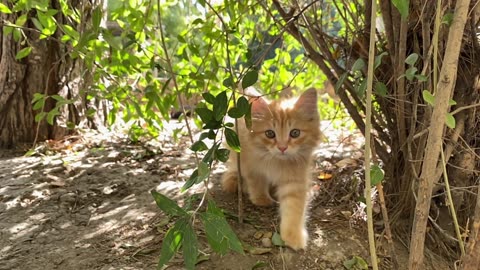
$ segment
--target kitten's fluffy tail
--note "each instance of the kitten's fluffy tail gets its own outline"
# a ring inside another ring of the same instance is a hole
[[[238,185],[237,171],[231,171],[229,170],[224,173],[222,177],[222,187],[224,191],[233,193],[237,191]]]

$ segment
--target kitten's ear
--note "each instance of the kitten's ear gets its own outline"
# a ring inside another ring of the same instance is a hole
[[[312,88],[310,88],[301,95],[298,99],[295,104],[295,109],[300,111],[304,113],[306,115],[318,117],[317,98],[317,93],[316,89]]]
[[[265,116],[269,111],[268,104],[265,100],[265,99],[259,96],[256,98],[251,98],[251,115],[254,117]]]
[[[256,116],[259,117],[263,116],[269,111],[268,104],[268,103],[255,88],[251,87],[249,87],[244,90],[245,95],[247,95],[252,106],[251,105],[251,110],[252,116]]]

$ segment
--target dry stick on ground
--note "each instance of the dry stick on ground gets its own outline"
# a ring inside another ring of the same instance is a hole
[[[476,270],[480,269],[480,255],[479,257],[480,251],[480,184],[477,188],[477,199],[476,203],[474,219],[469,239],[466,250],[466,255],[462,259],[462,264],[459,270]]]
[[[424,247],[426,228],[431,201],[431,194],[433,187],[436,167],[438,162],[445,122],[445,117],[449,106],[448,102],[453,92],[457,72],[459,56],[470,0],[458,0],[456,4],[453,23],[450,27],[443,64],[440,74],[436,95],[426,147],[418,191],[415,213],[411,237],[408,269],[413,270],[418,270],[423,269]]]
[[[367,222],[370,253],[371,262],[373,270],[378,270],[378,263],[375,244],[375,236],[373,222],[371,188],[371,175],[370,170],[371,166],[370,162],[371,158],[371,135],[372,99],[372,94],[374,71],[375,49],[376,14],[377,10],[376,4],[376,0],[372,0],[371,13],[371,21],[369,50],[366,97],[366,109],[365,132],[365,193],[367,209]]]

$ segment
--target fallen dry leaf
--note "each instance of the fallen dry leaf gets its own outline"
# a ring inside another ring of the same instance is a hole
[[[326,181],[332,179],[333,175],[324,171],[321,171],[317,177],[320,180]]]

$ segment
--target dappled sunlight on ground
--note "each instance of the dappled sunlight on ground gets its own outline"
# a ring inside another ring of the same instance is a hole
[[[81,141],[65,143],[66,147],[50,142],[56,149],[42,148],[37,156],[30,157],[14,156],[0,156],[0,269],[154,269],[157,263],[163,238],[176,219],[164,215],[158,208],[150,192],[154,190],[174,200],[181,206],[194,210],[206,189],[203,183],[196,185],[184,192],[180,191],[196,167],[194,153],[189,149],[190,143],[187,137],[184,122],[170,121],[158,139],[135,144],[129,143],[124,137],[112,134],[85,133]],[[198,265],[197,269],[250,269],[259,261],[264,262],[272,269],[342,269],[344,261],[354,256],[368,258],[366,235],[362,221],[352,223],[352,217],[359,204],[354,199],[361,195],[357,178],[362,176],[363,153],[361,149],[363,138],[359,133],[352,132],[347,125],[340,131],[328,123],[322,123],[323,132],[329,139],[322,143],[316,152],[317,160],[313,173],[312,199],[309,208],[308,228],[310,240],[307,250],[298,252],[273,246],[270,240],[274,232],[278,231],[279,218],[277,207],[264,208],[252,205],[245,196],[244,205],[245,224],[237,223],[237,199],[235,195],[223,193],[220,188],[219,179],[225,168],[224,164],[216,164],[212,169],[208,189],[216,204],[224,210],[230,224],[246,248],[247,255],[229,253],[222,257],[214,253],[206,243],[205,233],[198,217],[194,226],[198,235],[200,252],[204,261]],[[181,269],[183,259],[181,253],[172,259],[170,269]],[[176,141],[170,135],[176,129],[180,135]],[[200,132],[194,128],[194,137]]]

